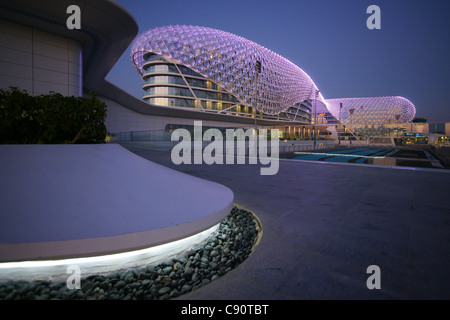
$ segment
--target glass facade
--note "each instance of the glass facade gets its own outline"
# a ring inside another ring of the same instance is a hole
[[[296,104],[284,112],[274,115],[267,115],[257,111],[252,107],[247,104],[241,103],[234,95],[229,93],[217,84],[198,73],[183,65],[171,63],[159,55],[150,53],[144,56],[143,71],[143,78],[144,100],[152,104],[162,106],[189,108],[200,109],[207,112],[214,112],[230,115],[250,117],[254,118],[256,113],[257,118],[266,119],[290,120],[303,123],[311,123],[311,112],[310,103],[306,100],[304,104]]]
[[[168,105],[201,109],[206,112],[214,112],[222,114],[307,123],[311,122],[310,108],[304,106],[312,97],[317,88],[309,76],[292,62],[257,44],[235,35],[209,28],[189,26],[169,26],[150,29],[136,38],[132,45],[131,54],[132,61],[142,78],[145,92],[144,100],[161,102],[168,101]],[[183,94],[187,91],[164,91],[148,88],[155,86],[181,87],[189,89],[190,94]],[[317,99],[324,101],[320,93]],[[170,98],[170,100],[163,100],[157,98]],[[178,99],[195,101],[182,101]]]

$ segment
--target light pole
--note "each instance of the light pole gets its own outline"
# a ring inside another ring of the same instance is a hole
[[[257,84],[258,76],[261,72],[262,67],[261,62],[262,61],[257,60],[256,63],[255,67],[256,71],[255,88],[255,104],[256,106],[257,94]],[[255,116],[254,114],[255,120],[255,133],[257,129],[257,111],[255,107],[254,106],[255,112]]]
[[[343,106],[343,105],[342,101],[340,104],[339,115],[339,120],[340,124],[342,124],[341,115],[342,110]],[[337,129],[336,131],[338,135],[338,140],[340,146],[340,132],[337,132]]]
[[[350,117],[351,115],[350,119],[350,123],[352,126],[352,116],[354,112],[354,110],[356,109],[352,108],[350,110],[349,108]],[[351,140],[352,142],[351,135],[350,138],[350,145],[352,144]],[[353,135],[353,134],[351,131],[350,133]]]
[[[314,151],[316,148],[316,132],[315,130],[317,118],[316,115],[316,107],[319,91],[320,90],[316,90],[315,92],[314,109],[314,122],[313,127],[314,145]]]
[[[352,109],[349,109],[350,116],[351,116],[350,122],[352,125],[352,116],[354,112],[354,108],[350,108]]]

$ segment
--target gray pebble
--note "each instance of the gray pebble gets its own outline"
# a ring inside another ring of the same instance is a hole
[[[121,280],[119,281],[115,284],[115,286],[118,290],[119,289],[123,288],[126,284],[126,282],[122,280]]]
[[[163,295],[171,291],[171,288],[167,287],[163,287],[157,292],[162,295]]]
[[[170,272],[174,269],[172,268],[174,267],[168,266],[163,269],[163,273],[167,275],[171,273]]]
[[[149,300],[173,298],[196,289],[217,279],[234,268],[246,258],[251,252],[251,245],[255,243],[260,229],[252,215],[244,210],[233,208],[232,212],[223,220],[217,232],[203,248],[193,251],[187,252],[185,256],[178,257],[157,266],[152,265],[115,271],[107,275],[93,275],[81,281],[82,289],[74,290],[68,289],[65,282],[31,281],[9,281],[5,283],[0,283],[0,300],[25,299],[38,299],[42,300],[55,299],[85,299],[102,300],[107,299],[118,300],[144,299]]]

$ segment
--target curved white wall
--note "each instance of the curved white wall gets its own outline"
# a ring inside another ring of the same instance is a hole
[[[7,89],[12,85],[26,90],[33,95],[48,94],[51,90],[66,96],[82,96],[82,46],[73,40],[16,23],[0,19],[0,88]]]
[[[194,119],[169,117],[163,116],[158,116],[142,114],[134,111],[112,100],[105,97],[99,96],[99,99],[107,104],[107,115],[105,120],[105,124],[108,132],[113,133],[136,131],[165,130],[166,124],[172,124],[193,125]],[[226,127],[241,126],[243,124],[221,121],[206,120],[202,122],[204,126],[221,127]]]
[[[175,241],[201,232],[219,223],[232,209],[234,196],[233,191],[222,185],[194,177],[160,165],[140,157],[117,144],[86,145],[0,145],[0,211],[3,216],[0,226],[0,262],[12,261],[56,259],[102,255],[141,249]]]

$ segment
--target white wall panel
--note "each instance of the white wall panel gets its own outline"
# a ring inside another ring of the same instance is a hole
[[[0,61],[5,62],[23,65],[32,67],[32,56],[31,52],[28,52],[15,49],[6,47],[1,47],[0,52]],[[4,43],[0,42],[0,45]]]
[[[36,68],[45,69],[53,71],[68,73],[69,68],[69,64],[67,60],[54,59],[47,56],[38,55],[34,55],[33,58],[34,67]]]
[[[69,89],[67,85],[64,85],[56,83],[51,82],[39,81],[35,81],[34,84],[34,91],[35,95],[46,94],[47,94],[51,91],[62,94],[62,95],[67,96],[69,92]]]
[[[80,64],[72,62],[69,61],[68,64],[69,64],[68,71],[69,74],[78,75],[82,75],[82,66]]]
[[[68,86],[69,83],[68,78],[68,74],[66,73],[57,72],[45,69],[43,69],[35,68],[35,72],[34,79],[36,81],[41,81],[59,84],[63,85]]]
[[[32,79],[32,67],[30,66],[26,66],[18,64],[0,61],[0,74],[4,76],[9,76],[18,78],[31,79]]]
[[[82,96],[82,90],[82,46],[73,40],[16,23],[0,19],[0,88],[6,89],[11,86],[16,86],[35,95],[48,93],[52,91],[67,95]]]
[[[76,96],[74,97],[82,96],[82,93],[79,87],[71,86],[69,84],[68,91],[68,96]]]
[[[5,33],[27,39],[31,40],[32,36],[31,28],[30,28],[26,26],[22,25],[9,21],[0,19],[0,32]]]
[[[100,100],[106,103],[107,107],[107,116],[105,122],[108,132],[113,133],[135,131],[164,130],[167,124],[178,124],[193,125],[194,119],[179,118],[171,117],[147,115],[139,113],[124,107],[121,105],[111,100],[104,97],[99,97]],[[222,127],[228,127],[233,126],[233,123],[216,121],[203,121],[203,126]]]
[[[65,41],[66,45],[66,48],[55,46],[40,42],[34,41],[33,44],[33,54],[37,55],[41,55],[53,58],[55,59],[68,60],[68,52],[67,45],[68,47],[67,40]]]
[[[31,78],[29,79],[20,78],[12,76],[5,76],[0,74],[0,88],[4,89],[8,89],[10,87],[17,87],[21,89],[21,90],[25,90],[29,93],[31,93],[33,87]]]
[[[36,42],[47,44],[52,46],[59,47],[63,49],[67,49],[68,45],[68,43],[67,45],[68,39],[58,35],[46,32],[36,29],[34,29],[33,36],[33,40]]]
[[[67,83],[71,86],[75,86],[78,87],[80,85],[81,77],[76,75],[70,74],[67,75],[68,79],[69,82]]]
[[[31,54],[32,50],[32,43],[31,39],[29,39],[3,32],[0,29],[0,43],[1,47],[5,47],[21,51],[30,52]]]
[[[73,62],[78,64],[81,63],[81,58],[82,46],[77,43],[73,41],[69,41],[68,46],[68,61]]]

